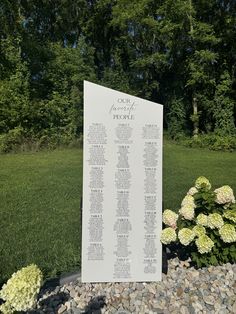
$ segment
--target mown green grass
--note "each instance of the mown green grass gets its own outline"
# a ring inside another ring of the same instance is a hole
[[[206,176],[210,181],[213,188],[216,188],[226,184],[231,186],[234,190],[236,195],[236,153],[211,151],[204,149],[188,148],[174,144],[171,142],[166,141],[164,147],[163,183],[164,187],[163,192],[164,208],[179,209],[181,201],[190,187],[194,185],[194,181],[200,176]]]
[[[6,280],[16,270],[31,263],[35,263],[42,269],[47,277],[52,277],[60,273],[72,271],[80,267],[81,234],[80,221],[80,201],[82,189],[82,150],[76,149],[65,149],[46,152],[0,155],[0,279],[0,283]],[[188,149],[166,141],[164,149],[164,208],[178,209],[182,198],[198,176],[203,175],[209,178],[214,187],[229,183],[236,192],[236,153],[213,152],[208,150]]]
[[[5,280],[14,271],[33,262],[39,265],[43,270],[45,274],[51,277],[55,276],[59,272],[64,272],[80,266],[80,201],[82,185],[82,150],[68,150],[58,150],[50,152],[41,152],[33,154],[26,154],[4,155],[0,155],[0,210],[0,281]]]

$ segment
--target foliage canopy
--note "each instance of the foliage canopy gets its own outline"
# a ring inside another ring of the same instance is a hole
[[[82,134],[83,114],[83,79],[88,80],[164,104],[165,112],[165,126],[173,137],[183,134],[195,134],[213,132],[219,135],[230,136],[235,135],[235,99],[236,41],[234,41],[236,20],[236,3],[232,0],[139,0],[131,2],[127,0],[86,0],[24,1],[2,0],[0,6],[0,139],[9,140],[8,135],[17,134],[16,141],[23,139],[46,141],[53,137],[62,142],[68,142]]]

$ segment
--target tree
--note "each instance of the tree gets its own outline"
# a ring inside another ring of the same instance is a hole
[[[232,81],[230,77],[229,73],[226,69],[225,72],[220,76],[220,81],[216,87],[214,98],[214,107],[213,116],[215,120],[215,132],[220,135],[232,135],[236,133],[234,121],[234,103],[231,97],[232,91]]]
[[[51,138],[64,135],[68,140],[82,132],[83,117],[82,96],[83,98],[82,81],[86,79],[129,93],[164,104],[164,124],[174,138],[187,134],[214,132],[221,134],[233,134],[235,127],[235,113],[236,83],[235,79],[236,57],[236,42],[232,39],[235,33],[236,15],[236,2],[232,0],[139,0],[134,2],[126,0],[36,0],[22,1],[2,0],[0,4],[0,104],[0,133],[3,134],[16,129],[22,134],[37,139],[44,137]]]

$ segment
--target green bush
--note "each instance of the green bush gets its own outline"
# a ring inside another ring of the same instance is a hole
[[[221,151],[234,151],[236,148],[236,136],[230,135],[222,136],[212,133],[210,134],[202,134],[195,138],[187,139],[185,138],[182,142],[185,146],[190,147],[208,148],[208,149]]]
[[[58,147],[74,147],[81,148],[83,145],[83,135],[77,136],[73,135],[65,129],[57,129],[45,130],[37,136],[30,134],[26,135],[22,128],[15,128],[14,130],[10,130],[7,134],[0,135],[0,153],[18,152],[33,151],[38,151],[44,149],[50,149],[48,150],[54,149]]]
[[[23,128],[20,127],[16,127],[5,134],[1,134],[0,137],[0,153],[9,152],[14,150],[22,144],[24,140],[24,132]]]

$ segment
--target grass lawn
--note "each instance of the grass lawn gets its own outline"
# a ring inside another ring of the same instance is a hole
[[[16,270],[33,262],[37,264],[44,272],[47,277],[52,277],[57,274],[78,269],[80,265],[80,200],[82,188],[82,150],[74,149],[65,149],[46,152],[0,155],[0,283],[6,280]],[[198,176],[206,175],[215,187],[225,184],[229,184],[236,192],[236,153],[227,153],[185,148],[166,141],[164,149],[164,208],[178,209],[182,198]]]
[[[82,150],[72,150],[68,149],[66,150],[58,150],[50,152],[45,152],[21,154],[0,155],[0,182],[1,186],[0,193],[0,282],[10,276],[12,272],[20,268],[33,262],[37,264],[44,272],[48,276],[53,277],[59,272],[64,272],[68,270],[72,270],[80,265],[80,199],[82,187]]]
[[[193,186],[196,178],[202,175],[208,178],[214,189],[223,185],[230,185],[233,189],[236,197],[236,152],[231,153],[229,152],[221,152],[211,151],[204,149],[188,148],[174,144],[170,142],[165,142],[164,147],[164,162],[163,177],[164,189],[163,194],[164,204],[164,208],[179,209],[181,201],[190,187]]]

